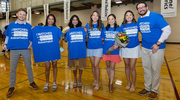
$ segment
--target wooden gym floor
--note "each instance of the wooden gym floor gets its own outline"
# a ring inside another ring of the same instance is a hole
[[[108,84],[108,80],[105,62],[101,60],[100,65],[100,80],[101,86],[99,91],[94,91],[92,86],[93,80],[93,76],[90,61],[88,57],[87,62],[87,66],[83,73],[82,78],[83,88],[73,88],[73,75],[72,71],[68,69],[67,62],[67,43],[64,42],[60,45],[66,50],[61,53],[61,60],[58,61],[58,70],[57,81],[58,87],[57,91],[53,92],[52,91],[53,74],[51,68],[50,81],[50,87],[48,92],[44,92],[43,88],[45,84],[45,65],[42,63],[34,63],[33,54],[32,57],[32,64],[34,79],[39,88],[38,90],[34,90],[29,87],[29,83],[27,74],[25,66],[22,58],[19,59],[18,67],[17,68],[15,92],[12,97],[6,99],[6,92],[8,91],[9,81],[10,66],[9,59],[9,52],[0,55],[0,100],[4,100],[8,99],[13,100],[50,100],[48,99],[54,100],[58,99],[69,100],[149,100],[148,95],[142,96],[138,95],[138,92],[144,88],[144,83],[143,70],[142,65],[141,58],[138,59],[136,65],[137,76],[136,85],[136,91],[133,93],[131,93],[127,90],[125,88],[127,84],[124,68],[124,62],[117,64],[115,70],[114,89],[114,93],[109,93]],[[180,62],[180,44],[167,44],[165,51],[165,56],[167,60],[173,80],[171,80],[166,63],[164,62],[162,66],[161,75],[161,83],[159,88],[160,92],[157,100],[177,100],[178,96],[178,91],[180,94],[180,66],[179,68]],[[2,41],[1,43],[0,50],[2,50]],[[173,88],[173,81],[176,84]]]

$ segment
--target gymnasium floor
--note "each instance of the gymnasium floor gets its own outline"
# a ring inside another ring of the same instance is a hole
[[[83,73],[82,79],[83,87],[81,88],[73,88],[73,75],[72,71],[68,69],[67,62],[67,43],[60,43],[65,50],[65,51],[60,54],[62,59],[58,61],[58,70],[57,81],[58,87],[57,91],[53,92],[52,90],[53,74],[51,68],[50,83],[50,88],[48,92],[44,92],[43,88],[45,84],[45,68],[43,63],[34,63],[32,55],[32,64],[34,79],[39,88],[38,90],[34,90],[29,87],[29,83],[27,74],[25,66],[22,58],[20,58],[17,69],[16,80],[16,84],[15,88],[16,90],[12,97],[6,99],[6,92],[8,91],[10,66],[9,61],[9,52],[0,55],[0,100],[7,100],[5,99],[14,100],[57,100],[55,99],[64,100],[149,100],[148,95],[144,96],[138,95],[138,92],[144,88],[144,83],[143,70],[142,65],[141,58],[138,59],[136,65],[137,76],[136,85],[136,89],[135,93],[131,93],[127,90],[125,88],[127,84],[124,68],[124,62],[117,64],[115,70],[116,70],[115,74],[114,85],[114,92],[109,94],[108,83],[108,79],[107,75],[105,62],[101,60],[100,65],[100,80],[101,86],[99,91],[94,91],[92,86],[93,80],[93,76],[90,61],[88,57],[87,62],[87,66]],[[180,62],[180,44],[167,44],[165,52],[165,56],[167,60],[168,64],[170,68],[170,71],[173,77],[173,82],[175,82],[176,89],[180,94],[180,66],[179,68]],[[175,93],[169,73],[165,61],[163,62],[161,73],[161,83],[159,88],[160,92],[157,100],[177,100],[175,97],[179,95]],[[1,42],[0,50],[2,50],[2,44]]]

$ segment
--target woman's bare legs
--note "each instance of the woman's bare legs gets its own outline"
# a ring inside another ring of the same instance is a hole
[[[115,72],[115,64],[117,63],[111,62],[110,63],[110,71],[109,76],[110,74],[110,79],[109,92],[112,93],[113,91],[113,84]]]
[[[126,76],[128,84],[126,87],[127,90],[129,90],[131,85],[130,74],[130,62],[129,58],[122,58],[124,59],[125,69]]]
[[[130,69],[132,80],[131,89],[130,87],[130,91],[132,94],[135,90],[135,86],[136,76],[136,71],[135,67],[137,58],[130,58]]]
[[[99,84],[100,86],[99,81],[100,72],[99,67],[100,57],[90,57],[91,63],[92,65],[92,69],[95,81],[94,81],[96,85],[95,86],[94,90],[96,91],[99,90],[99,86],[100,88]]]

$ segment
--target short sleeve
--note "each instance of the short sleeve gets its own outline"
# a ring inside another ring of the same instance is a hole
[[[67,32],[66,37],[66,42],[70,41],[69,40],[69,32]]]
[[[28,33],[28,37],[31,42],[33,39],[33,32],[31,28],[30,28]]]
[[[104,24],[102,24],[102,28],[104,29]]]
[[[104,40],[105,38],[105,34],[106,28],[102,28],[104,29],[101,31],[101,36]]]
[[[10,28],[10,24],[7,29],[4,34],[4,35],[9,36]]]
[[[116,29],[118,32],[122,32],[120,27],[116,27],[118,28]]]
[[[84,32],[84,28],[83,27],[82,31],[84,35],[85,39],[87,35],[85,31]]]
[[[166,21],[161,14],[158,14],[156,18],[157,26],[161,29],[162,29],[168,25],[169,25]]]
[[[137,28],[138,28],[138,32],[140,32],[139,22],[136,22]]]
[[[61,37],[61,34],[63,34],[61,30],[59,28],[58,30],[58,39],[62,38]]]
[[[124,33],[123,28],[124,30],[124,25],[122,24],[120,28],[120,32]]]
[[[88,29],[89,29],[89,24],[86,24],[85,28]]]

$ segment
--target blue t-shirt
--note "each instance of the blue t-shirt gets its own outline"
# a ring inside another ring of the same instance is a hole
[[[142,34],[142,47],[149,49],[153,49],[151,47],[158,42],[159,39],[162,33],[162,30],[161,29],[167,26],[168,25],[169,25],[165,20],[162,15],[155,12],[150,12],[150,15],[142,18],[140,16],[138,20],[139,24],[140,31]],[[165,41],[164,41],[159,48],[160,49],[164,49],[165,47]]]
[[[130,41],[128,45],[127,44],[127,48],[131,48],[135,47],[139,45],[138,32],[139,27],[138,29],[138,23],[136,23],[130,22],[132,23],[127,23],[124,28],[124,25],[121,25],[121,29],[123,33],[125,33],[125,31],[128,36]]]
[[[98,29],[97,25],[99,24],[93,24],[94,27],[93,30],[91,30],[89,24],[86,24],[85,28],[87,29],[88,33],[89,41],[88,39],[87,48],[90,49],[96,49],[103,48],[102,37],[101,31],[99,30]],[[101,30],[105,27],[104,26],[102,23],[102,27],[103,27]]]
[[[86,58],[86,48],[85,39],[87,35],[86,32],[85,32],[83,27],[80,27],[76,28],[72,28],[68,31],[70,32],[67,32],[66,39],[67,42],[68,40],[69,57],[69,59],[73,59]]]
[[[40,62],[42,62],[54,60],[61,59],[60,55],[60,51],[59,40],[61,36],[62,33],[60,29],[54,26],[35,26],[33,30],[33,39],[32,44],[34,57],[35,63]]]
[[[106,52],[112,45],[113,47],[113,45],[115,41],[115,34],[119,33],[120,31],[121,33],[121,30],[118,26],[115,31],[114,28],[114,27],[110,27],[107,32],[106,28],[103,29],[102,34],[102,38],[104,38],[104,39],[103,54],[108,55]],[[114,50],[111,54],[112,55],[118,55],[119,53],[119,49]]]
[[[5,35],[9,37],[7,45],[7,49],[28,49],[29,45],[29,40],[33,41],[32,40],[32,32],[31,28],[32,26],[28,23],[23,24],[25,23],[23,23],[21,24],[13,22],[11,23],[10,23],[5,33]]]

